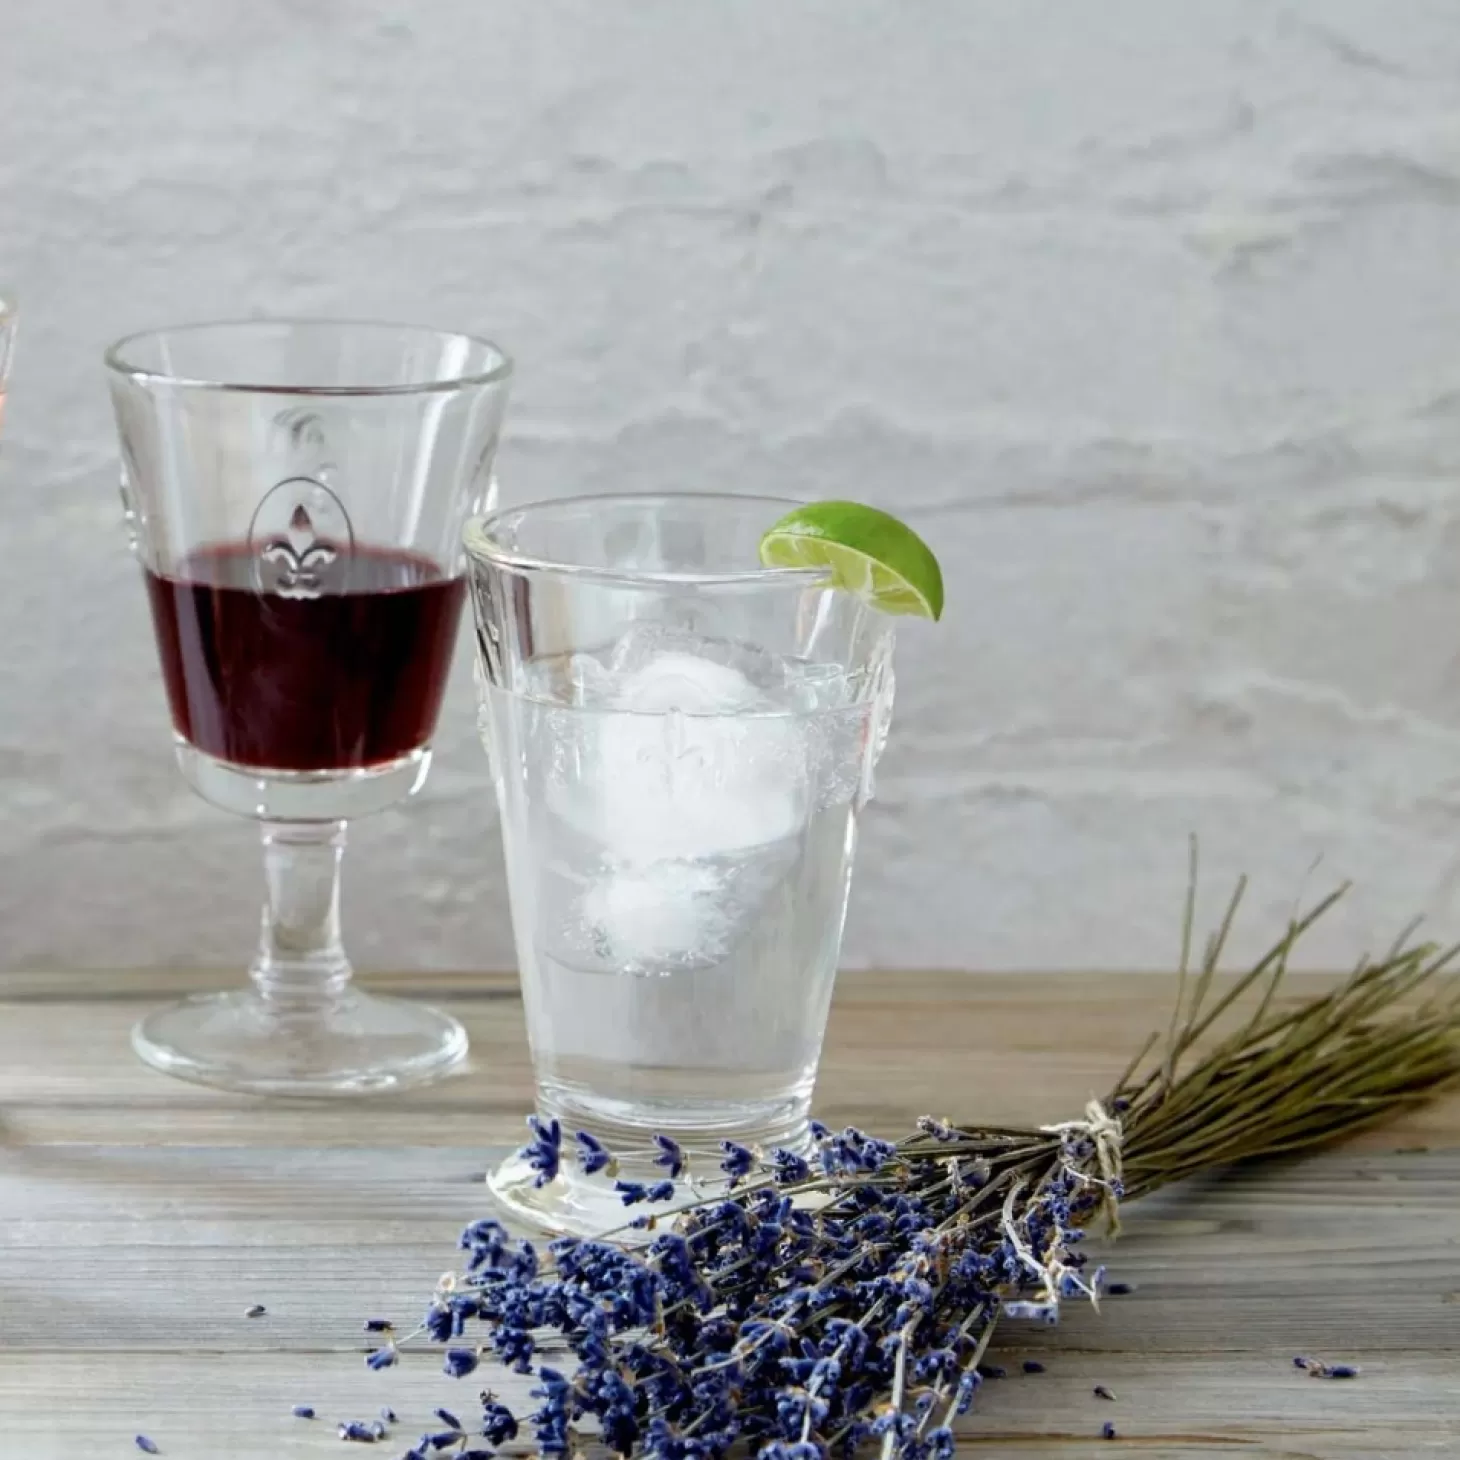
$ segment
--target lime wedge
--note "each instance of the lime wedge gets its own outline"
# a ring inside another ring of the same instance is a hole
[[[885,613],[939,619],[943,608],[943,587],[941,570],[932,549],[906,523],[876,508],[852,502],[824,501],[795,508],[771,527],[758,545],[762,563],[769,567],[825,569],[836,587],[852,592]]]

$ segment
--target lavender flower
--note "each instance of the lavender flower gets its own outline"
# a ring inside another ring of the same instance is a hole
[[[737,1182],[749,1175],[756,1165],[756,1156],[752,1150],[731,1140],[723,1140],[720,1145],[725,1157],[720,1161],[720,1168],[733,1182]]]
[[[579,1148],[578,1157],[580,1168],[587,1176],[606,1171],[611,1175],[616,1168],[612,1155],[604,1145],[590,1133],[585,1131],[577,1131],[574,1138]]]
[[[474,1350],[462,1348],[452,1348],[447,1350],[443,1363],[444,1371],[451,1377],[459,1379],[468,1375],[477,1368],[479,1360],[478,1355]],[[437,1410],[438,1416],[443,1412]]]
[[[940,1141],[951,1141],[956,1139],[959,1133],[946,1121],[929,1116],[924,1116],[917,1119],[916,1126],[919,1131]]]
[[[489,1392],[482,1395],[481,1434],[495,1448],[528,1431],[536,1451],[552,1460],[570,1455],[592,1431],[615,1453],[641,1460],[721,1460],[735,1447],[764,1460],[843,1460],[864,1444],[881,1443],[889,1460],[952,1460],[952,1423],[972,1407],[981,1381],[1005,1372],[984,1358],[995,1323],[1004,1315],[1053,1322],[1064,1298],[1098,1291],[1074,1245],[1109,1196],[1099,1144],[1074,1129],[1021,1139],[965,1132],[934,1121],[896,1146],[853,1129],[814,1128],[815,1160],[781,1149],[763,1161],[748,1147],[726,1141],[720,1166],[733,1188],[661,1218],[643,1247],[563,1236],[539,1251],[486,1218],[462,1232],[465,1271],[439,1290],[421,1325],[426,1339],[442,1346],[445,1372],[460,1377],[475,1370],[482,1351],[534,1379],[529,1407],[518,1416]],[[677,1199],[688,1158],[674,1138],[657,1136],[652,1160],[666,1175],[652,1182],[615,1178],[614,1187],[626,1208]],[[528,1157],[541,1177],[560,1159],[561,1131],[536,1121]],[[576,1136],[578,1165],[613,1176],[612,1153],[587,1133]],[[449,1410],[437,1413],[452,1429],[421,1437],[418,1455],[469,1443]],[[798,1196],[815,1192],[815,1211]]]
[[[1299,1355],[1293,1358],[1294,1366],[1304,1370],[1312,1377],[1336,1379],[1346,1379],[1358,1377],[1362,1370],[1356,1365],[1345,1363],[1330,1364],[1320,1359]]]
[[[681,1176],[687,1164],[685,1155],[681,1147],[669,1136],[657,1133],[653,1137],[653,1141],[658,1150],[658,1154],[655,1158],[655,1164],[664,1167],[671,1179],[676,1180]]]
[[[496,1400],[489,1390],[482,1394],[483,1417],[482,1422],[482,1433],[492,1446],[500,1446],[517,1437],[519,1424],[509,1409]]]
[[[1003,1309],[1004,1315],[1011,1319],[1022,1319],[1040,1322],[1049,1326],[1058,1324],[1059,1314],[1058,1303],[1013,1300],[1005,1302]]]
[[[808,1162],[796,1152],[782,1148],[776,1148],[772,1153],[772,1167],[775,1181],[781,1185],[795,1185],[811,1180],[811,1168]]]
[[[534,1187],[544,1187],[557,1177],[560,1168],[562,1131],[560,1122],[554,1118],[546,1122],[542,1121],[534,1114],[527,1117],[527,1123],[535,1138],[518,1153],[535,1172]]]

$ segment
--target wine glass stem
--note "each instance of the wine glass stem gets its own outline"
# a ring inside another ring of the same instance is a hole
[[[264,1000],[281,1011],[304,1012],[337,1002],[353,972],[341,943],[339,906],[340,866],[346,840],[346,822],[265,822],[261,825],[267,895],[263,913],[260,947],[250,973]]]

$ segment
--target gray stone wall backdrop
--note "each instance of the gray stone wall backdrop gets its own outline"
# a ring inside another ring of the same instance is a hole
[[[117,524],[113,436],[97,356],[109,337],[150,324],[248,312],[357,313],[456,325],[498,336],[521,360],[500,472],[506,498],[631,488],[724,488],[863,497],[908,515],[939,547],[951,573],[948,619],[904,634],[898,720],[862,845],[846,962],[897,966],[1162,967],[1172,960],[1188,832],[1203,839],[1209,911],[1237,871],[1255,877],[1250,947],[1309,888],[1349,875],[1359,886],[1306,961],[1346,959],[1424,909],[1453,933],[1460,915],[1460,8],[1450,0],[1115,0],[1111,2],[790,0],[501,3],[497,0],[11,0],[0,5],[0,274],[23,298],[23,329],[0,469],[0,966],[243,964],[253,940],[260,875],[253,829],[195,801],[174,771],[142,590]],[[416,804],[358,826],[345,882],[351,946],[362,966],[472,967],[512,961],[500,856],[463,648],[431,784]]]

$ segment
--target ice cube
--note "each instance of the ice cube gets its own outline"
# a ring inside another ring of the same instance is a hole
[[[663,648],[622,673],[609,670],[579,679],[593,688],[582,711],[560,712],[544,730],[553,742],[546,793],[552,811],[599,845],[605,855],[619,865],[642,866],[657,859],[713,857],[781,840],[800,831],[807,816],[807,764],[803,725],[793,716],[775,709],[749,678],[720,658]]]
[[[577,910],[589,935],[594,954],[618,973],[674,972],[688,968],[713,966],[728,953],[729,910],[725,905],[725,881],[715,868],[702,863],[660,860],[645,867],[611,871],[590,883]]]
[[[757,645],[724,638],[714,638],[655,621],[640,620],[630,624],[614,643],[607,660],[610,673],[623,685],[641,671],[662,665],[676,657],[690,657],[696,664],[688,673],[700,682],[700,688],[713,690],[717,684],[728,692],[738,693],[743,682],[752,686],[758,695],[764,696],[767,708],[783,703],[786,678],[785,662],[777,654]],[[738,676],[716,680],[703,666],[715,664]],[[688,704],[678,708],[693,709]]]
[[[568,703],[575,706],[591,707],[611,703],[615,692],[615,686],[612,674],[599,658],[590,653],[581,652],[569,655],[566,665],[566,685],[563,692]]]
[[[662,652],[613,682],[611,703],[618,709],[651,714],[679,711],[692,715],[726,715],[760,706],[763,697],[753,682],[735,668],[704,656],[672,650]]]
[[[806,819],[806,771],[804,747],[794,718],[768,711],[755,685],[739,671],[718,660],[670,650],[645,663],[619,683],[614,703],[619,712],[606,715],[598,736],[598,772],[603,790],[601,837],[610,854],[632,862],[664,857],[692,858],[713,857],[771,843],[796,833]]]
[[[822,754],[809,708],[839,697],[838,672],[815,672],[795,696],[791,687],[802,666],[743,645],[702,639],[655,624],[635,624],[610,650],[568,670],[572,684],[590,688],[574,709],[546,710],[536,743],[549,749],[545,796],[565,855],[562,909],[540,935],[567,966],[602,973],[666,974],[718,965],[754,930],[766,899],[777,894],[797,858],[820,773],[814,770]]]

